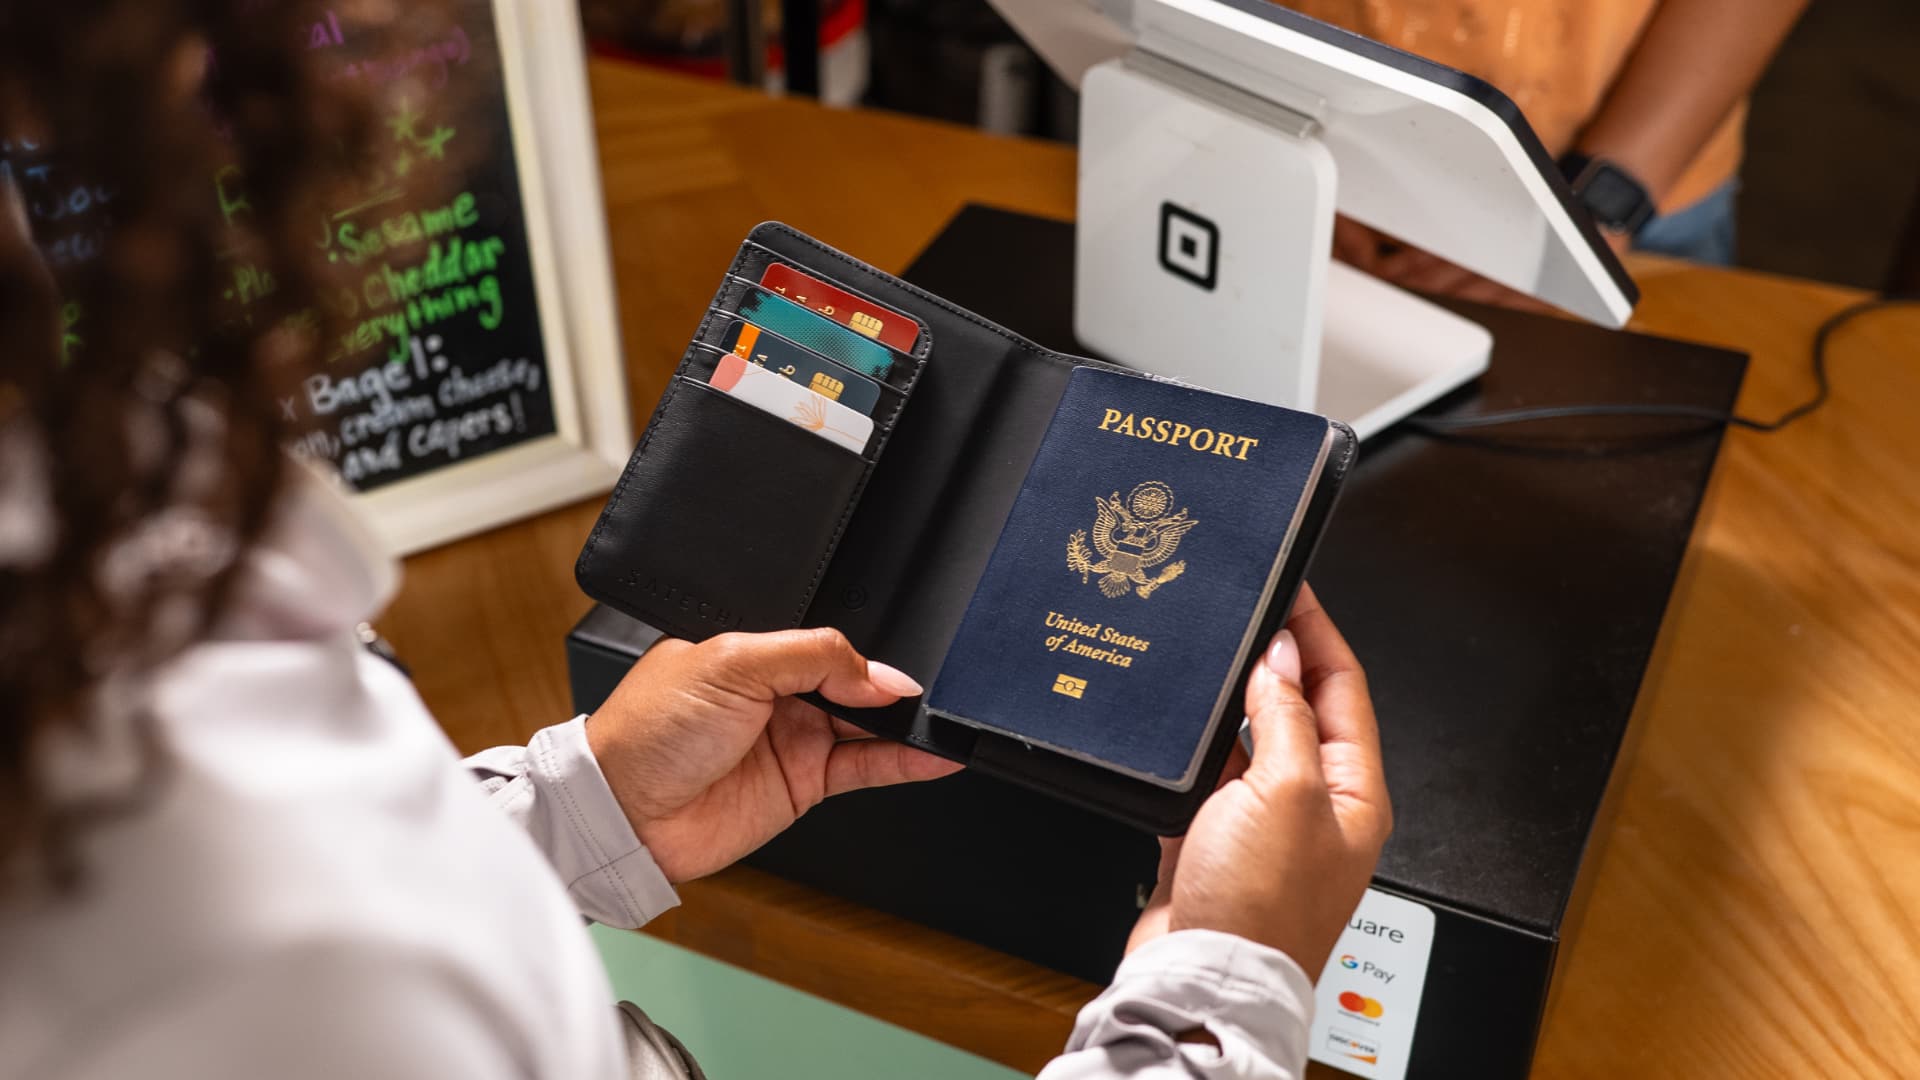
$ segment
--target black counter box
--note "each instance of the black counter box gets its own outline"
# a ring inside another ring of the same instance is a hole
[[[1378,868],[1375,887],[1433,907],[1438,919],[1408,1076],[1524,1077],[1555,980],[1576,930],[1635,736],[1635,705],[1721,444],[1718,432],[1675,434],[1661,421],[1560,421],[1550,439],[1434,438],[1396,429],[1368,442],[1309,578],[1366,665],[1381,722],[1397,827]],[[964,774],[932,783],[833,798],[746,861],[759,868],[1092,981],[1107,979],[1156,869],[1154,838],[1015,786]],[[1454,306],[1495,332],[1490,372],[1438,406],[1450,415],[1527,404],[1642,401],[1731,408],[1746,360],[1721,350],[1463,304]],[[1070,330],[1071,225],[969,206],[902,276],[1054,349],[1079,350]],[[567,638],[575,707],[590,712],[656,635],[616,612],[596,606]]]

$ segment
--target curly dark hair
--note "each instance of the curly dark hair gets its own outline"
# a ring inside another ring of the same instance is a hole
[[[232,588],[242,556],[266,528],[285,469],[282,397],[339,331],[320,299],[330,282],[312,236],[321,213],[349,193],[374,131],[377,102],[322,72],[308,43],[312,27],[344,17],[302,0],[77,0],[9,5],[0,17],[0,865],[0,894],[28,879],[67,885],[76,874],[75,837],[89,821],[128,803],[136,786],[69,797],[46,764],[62,743],[85,747],[103,737],[102,720],[123,696],[137,704],[140,678],[208,632]],[[423,5],[334,3],[344,13],[414,19]],[[255,285],[243,306],[231,294],[241,269]]]

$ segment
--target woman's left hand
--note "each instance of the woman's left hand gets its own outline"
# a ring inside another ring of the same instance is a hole
[[[828,629],[720,635],[698,645],[666,638],[649,650],[587,724],[588,744],[638,836],[668,878],[676,883],[712,874],[762,845],[827,796],[851,790],[941,777],[958,770],[959,765],[900,744],[881,740],[794,697],[812,691],[848,707],[878,707],[923,692],[919,684],[895,668],[863,658],[839,632]]]

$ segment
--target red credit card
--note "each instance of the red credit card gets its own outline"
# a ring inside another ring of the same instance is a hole
[[[834,286],[784,264],[774,263],[766,268],[760,282],[763,287],[856,332],[903,353],[911,353],[920,332],[920,324],[912,318]]]

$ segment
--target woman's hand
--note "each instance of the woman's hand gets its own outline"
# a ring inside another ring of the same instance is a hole
[[[862,658],[837,630],[818,629],[718,636],[698,645],[665,638],[648,651],[586,725],[589,745],[631,824],[669,880],[679,882],[711,874],[756,849],[829,795],[861,788],[936,778],[957,771],[958,765],[903,745],[880,740],[792,696],[812,691],[848,707],[879,707],[922,692],[920,685],[897,669]]]
[[[1373,710],[1359,663],[1309,588],[1303,590],[1292,615],[1250,677],[1246,704],[1255,743],[1250,763],[1237,752],[1223,785],[1205,802],[1185,837],[1164,841],[1159,882],[1130,939],[1129,950],[1172,930],[1202,928],[1228,932],[1282,950],[1315,980],[1367,886],[1392,822]]]

